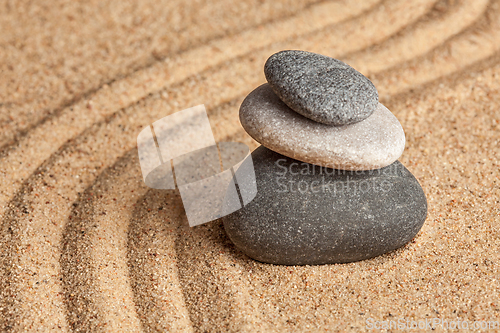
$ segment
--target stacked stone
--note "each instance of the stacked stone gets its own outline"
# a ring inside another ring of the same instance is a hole
[[[273,55],[267,60],[264,70],[268,84],[262,85],[248,95],[240,107],[240,120],[245,130],[262,145],[252,153],[258,192],[253,201],[238,211],[223,218],[225,230],[237,248],[252,258],[267,263],[291,265],[341,263],[367,259],[401,247],[412,239],[422,227],[427,214],[427,203],[423,190],[413,175],[397,160],[404,151],[405,135],[401,125],[395,116],[378,101],[378,92],[371,81],[353,68],[338,60],[321,55],[302,51],[283,51]]]

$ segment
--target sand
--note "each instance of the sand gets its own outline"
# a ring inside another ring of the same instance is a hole
[[[499,295],[500,211],[500,1],[366,0],[319,2],[311,0],[256,1],[125,1],[106,3],[43,0],[32,3],[0,3],[0,117],[0,331],[219,332],[323,332],[364,331],[383,321],[423,320],[435,317],[449,322],[500,321]],[[414,240],[397,251],[365,261],[339,265],[287,267],[258,263],[235,249],[218,220],[190,229],[177,191],[149,190],[142,181],[135,141],[141,128],[164,116],[198,104],[205,104],[217,141],[241,141],[256,149],[257,144],[244,132],[238,120],[238,108],[246,94],[265,81],[262,69],[268,55],[283,49],[302,49],[339,58],[369,76],[379,90],[381,100],[401,122],[408,141],[400,161],[418,178],[429,200],[429,213],[425,225]]]

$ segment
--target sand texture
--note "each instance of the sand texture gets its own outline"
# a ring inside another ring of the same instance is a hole
[[[500,0],[357,0],[317,1],[313,0],[237,1],[173,0],[87,1],[0,1],[0,331],[153,332],[326,332],[365,331],[368,317],[378,321],[396,319],[500,320]],[[253,261],[237,250],[228,239],[219,220],[190,229],[178,191],[151,190],[143,184],[135,142],[140,129],[163,116],[204,103],[217,141],[241,141],[253,149],[258,145],[243,130],[238,119],[238,107],[248,93],[264,82],[263,65],[270,55],[282,49],[301,49],[338,58],[368,76],[378,89],[381,102],[395,114],[405,130],[407,145],[400,161],[416,176],[428,197],[428,219],[415,239],[403,248],[374,259],[342,265],[302,266],[274,266]]]

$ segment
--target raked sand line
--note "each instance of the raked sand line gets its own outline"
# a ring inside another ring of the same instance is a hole
[[[2,253],[10,253],[10,257],[3,259],[0,271],[8,277],[0,280],[1,306],[4,310],[2,322],[5,326],[20,325],[24,327],[65,327],[66,323],[64,310],[62,281],[60,279],[59,245],[62,240],[64,223],[70,215],[73,208],[72,203],[79,201],[79,194],[95,180],[95,175],[102,168],[106,168],[124,153],[122,149],[131,149],[135,144],[136,133],[144,126],[158,118],[164,109],[156,109],[151,118],[137,119],[136,109],[130,108],[128,113],[108,122],[101,122],[88,130],[74,142],[64,147],[42,167],[40,176],[34,175],[26,183],[18,198],[10,204],[9,212],[3,220],[2,227],[12,231],[13,236],[23,238],[9,238],[9,231],[2,234]],[[108,126],[123,126],[124,131],[108,139]],[[9,247],[20,247],[18,255],[11,253]],[[16,303],[12,304],[11,297],[4,293],[17,294]],[[26,207],[24,212],[16,213],[16,206]],[[103,161],[97,158],[99,153],[109,158]],[[45,281],[43,286],[36,285],[40,280]],[[55,203],[59,204],[57,210],[52,208]],[[36,286],[33,289],[26,289],[27,286]],[[52,301],[47,305],[47,298]],[[70,244],[76,246],[81,244]]]
[[[71,204],[80,200],[79,195],[95,178],[94,174],[102,167],[107,167],[108,160],[102,161],[91,156],[96,152],[107,155],[111,162],[119,156],[114,148],[121,141],[107,140],[105,134],[110,131],[106,128],[107,123],[100,123],[70,145],[66,145],[41,168],[39,176],[34,175],[26,183],[22,191],[26,193],[10,203],[11,207],[25,205],[25,211],[14,215],[12,207],[2,221],[3,225],[16,231],[16,235],[23,236],[20,240],[10,239],[2,241],[2,254],[12,246],[21,248],[19,254],[7,262],[3,262],[0,270],[11,273],[11,278],[0,280],[2,294],[7,290],[11,290],[18,295],[17,304],[4,305],[9,299],[2,295],[2,304],[6,313],[1,319],[4,325],[38,329],[45,327],[65,328],[66,324],[63,301],[64,297],[60,272],[59,251],[66,219],[72,218],[71,213],[74,208]],[[126,140],[127,132],[121,132],[122,138],[119,134],[113,137],[118,140]],[[129,118],[129,128],[139,122]],[[81,242],[73,246],[87,246]],[[99,315],[91,312],[89,307],[88,315]],[[88,282],[93,283],[90,277]],[[33,285],[32,289],[26,288]]]
[[[105,170],[85,192],[84,198],[89,197],[90,201],[82,200],[79,210],[92,212],[83,225],[67,229],[68,233],[65,238],[72,238],[76,243],[83,242],[84,233],[88,233],[89,242],[93,246],[81,247],[78,252],[71,249],[64,250],[60,265],[68,267],[64,272],[63,280],[67,281],[66,302],[72,317],[84,317],[88,309],[81,306],[81,300],[92,291],[92,305],[99,310],[100,316],[96,324],[103,326],[107,330],[125,332],[150,331],[193,331],[185,308],[177,279],[176,257],[173,248],[173,234],[168,232],[171,215],[181,213],[171,208],[177,204],[175,194],[173,204],[168,191],[157,191],[153,200],[162,210],[155,209],[152,213],[149,206],[144,206],[143,196],[150,190],[143,184],[136,150],[132,149],[119,159],[117,163]],[[82,270],[86,274],[76,274],[81,257],[90,257],[90,264]],[[87,290],[80,288],[91,275],[96,280]],[[151,244],[145,241],[151,233],[151,226],[161,229],[155,233]],[[90,322],[84,322],[79,328],[89,326]],[[158,297],[164,304],[156,302]]]
[[[190,331],[189,315],[183,304],[182,293],[177,277],[176,256],[172,250],[174,242],[172,238],[176,233],[165,232],[164,228],[176,229],[175,221],[181,221],[184,213],[176,191],[173,195],[162,195],[162,191],[155,191],[147,196],[146,201],[151,199],[157,207],[144,206],[142,199],[134,205],[134,197],[141,197],[148,191],[141,179],[136,150],[132,149],[128,152],[114,165],[102,173],[91,187],[87,188],[81,197],[65,229],[63,237],[70,245],[64,245],[61,261],[65,286],[66,303],[70,313],[69,322],[75,322],[74,318],[80,318],[80,325],[74,325],[73,329],[90,330],[98,325],[117,331],[135,331],[139,329],[137,317],[141,320],[143,328],[147,331]],[[215,135],[225,141],[232,138],[224,138],[224,128],[217,125],[225,122],[228,113],[237,113],[236,101],[232,101],[210,112]],[[85,318],[91,308],[99,309],[99,316],[95,318]],[[128,256],[132,286],[128,284],[126,262]],[[87,215],[84,219],[76,220],[75,216]],[[128,226],[128,251],[126,244],[126,230]],[[130,219],[130,211],[134,207],[134,217]],[[249,312],[239,308],[236,314]],[[115,201],[116,198],[126,198],[126,203],[121,200]],[[237,294],[242,295],[243,290],[240,286]],[[135,307],[138,311],[137,316],[132,312]],[[238,324],[242,320],[236,320],[233,324]],[[87,301],[87,307],[80,306]],[[235,123],[230,127],[240,127]],[[132,298],[130,289],[134,290]],[[131,219],[131,225],[126,224]],[[85,271],[85,274],[75,273]]]
[[[64,228],[60,262],[67,315],[67,319],[73,331],[94,331],[103,328],[114,331],[131,332],[140,331],[140,324],[135,312],[132,293],[128,278],[126,242],[128,223],[136,195],[140,195],[147,190],[142,181],[141,175],[137,173],[138,164],[136,151],[131,151],[120,159],[116,164],[108,168],[98,176],[93,185],[87,188],[73,204],[75,206]]]
[[[494,1],[489,5],[485,14],[485,18],[469,29],[465,32],[456,36],[434,50],[430,53],[412,60],[382,73],[371,76],[373,82],[377,87],[382,98],[386,98],[390,95],[395,95],[435,80],[441,77],[447,76],[490,57],[500,50],[500,9],[500,2]]]
[[[282,0],[271,3],[246,0],[236,2],[229,0],[216,0],[209,3],[183,0],[161,1],[146,0],[138,3],[136,8],[131,9],[132,3],[108,3],[97,7],[90,3],[73,3],[63,6],[53,3],[20,4],[11,10],[0,8],[0,23],[5,33],[0,35],[0,63],[17,66],[13,71],[7,70],[0,83],[0,155],[3,149],[13,145],[34,128],[57,116],[65,109],[83,99],[87,99],[104,86],[154,64],[162,58],[176,54],[220,38],[224,35],[234,35],[272,21],[283,20],[318,2],[318,0]],[[39,13],[36,20],[30,20],[23,11],[32,10],[45,6]],[[44,41],[57,39],[58,48],[48,44]],[[87,14],[66,16],[67,13],[81,11]],[[154,8],[154,15],[148,15],[147,9]],[[130,29],[131,18],[134,22],[134,29]],[[37,54],[37,61],[33,61],[33,53]],[[49,64],[45,70],[40,64]],[[222,12],[218,8],[231,8]],[[105,56],[102,45],[106,44]],[[216,21],[213,13],[217,13]],[[63,53],[62,49],[70,52]]]
[[[130,76],[104,87],[88,100],[83,100],[61,112],[59,116],[35,128],[14,147],[0,162],[6,181],[0,193],[0,217],[4,214],[4,206],[21,185],[21,180],[29,177],[43,161],[47,159],[67,140],[76,136],[94,123],[102,120],[107,116],[128,105],[132,104],[151,93],[165,87],[182,81],[194,74],[277,41],[297,36],[295,32],[308,33],[353,17],[362,13],[377,4],[380,0],[360,1],[356,3],[327,2],[312,6],[297,15],[282,21],[272,22],[263,26],[248,30],[236,35],[223,38],[167,59],[143,70],[135,72]],[[30,161],[21,165],[27,155],[30,156]]]
[[[454,5],[450,6],[443,14],[438,17],[432,16],[419,21],[413,26],[402,30],[400,34],[382,43],[355,54],[351,56],[343,57],[343,60],[366,75],[370,75],[373,73],[379,73],[389,68],[419,56],[423,55],[438,46],[451,37],[461,32],[483,16],[489,2],[488,0],[478,0],[476,1],[458,2]]]
[[[109,166],[125,152],[135,146],[135,138],[140,128],[169,112],[167,108],[154,109],[149,117],[138,117],[136,108],[130,108],[120,116],[97,124],[88,130],[74,141],[63,147],[39,169],[41,173],[30,178],[23,187],[18,198],[10,203],[9,210],[1,226],[12,231],[15,238],[9,238],[8,233],[2,233],[1,253],[10,253],[10,247],[19,247],[20,251],[3,261],[0,271],[9,277],[0,281],[1,304],[4,309],[4,316],[0,319],[4,325],[12,325],[18,323],[26,327],[40,328],[45,327],[65,327],[64,298],[60,271],[59,250],[66,221],[74,208],[71,204],[80,200],[79,196],[95,179],[100,170]],[[114,136],[108,137],[110,126],[124,129]],[[18,294],[16,304],[11,304],[11,297],[5,296],[6,292]],[[26,207],[18,213],[16,207]],[[108,156],[102,161],[97,156]],[[37,286],[39,281],[44,281],[43,285]],[[26,286],[35,286],[27,290]],[[54,208],[57,203],[58,209]]]
[[[97,305],[101,310],[103,320],[108,330],[120,332],[134,332],[141,331],[140,321],[137,316],[136,307],[134,303],[134,294],[130,284],[127,245],[127,236],[130,228],[128,222],[132,219],[133,206],[139,197],[146,193],[148,189],[142,180],[137,153],[134,149],[125,155],[112,167],[102,174],[92,188],[93,198],[93,225],[89,225],[93,229],[90,236],[92,245],[91,252],[97,279],[96,284],[99,295],[97,299]],[[159,270],[169,266],[163,263],[156,263]],[[182,314],[182,308],[176,310]]]
[[[247,274],[239,262],[251,260],[234,249],[219,220],[194,228],[188,228],[186,219],[178,228],[179,233],[176,242],[176,250],[178,258],[179,276],[186,304],[190,312],[193,325],[200,331],[263,332],[272,331],[272,327],[263,322],[261,312],[250,291],[250,285]]]
[[[177,277],[176,258],[168,244],[173,244],[172,234],[167,232],[163,237],[161,232],[155,232],[150,244],[144,241],[149,236],[148,225],[157,229],[177,227],[170,224],[181,219],[180,215],[184,214],[181,202],[172,203],[160,194],[164,191],[152,191],[161,197],[155,210],[135,202],[134,197],[141,197],[148,191],[141,179],[136,149],[128,152],[114,165],[102,173],[96,180],[93,186],[86,189],[72,214],[73,218],[68,221],[63,237],[70,245],[64,245],[61,261],[65,291],[66,304],[70,314],[69,321],[74,322],[74,318],[85,318],[91,308],[99,309],[99,316],[96,320],[87,322],[82,319],[79,326],[73,325],[81,330],[92,330],[91,324],[103,326],[108,329],[120,331],[139,331],[138,317],[146,331],[164,330],[171,331],[191,330],[189,315],[183,307],[182,292]],[[215,130],[215,136],[225,141],[225,128],[218,125],[226,123],[226,118],[230,112],[232,120],[237,120],[237,107],[236,100],[225,104],[211,112],[211,124]],[[134,212],[132,220],[130,216],[133,206],[144,213]],[[80,216],[86,214],[86,218],[77,222],[74,216]],[[176,212],[176,207],[181,209],[173,218],[168,216]],[[129,235],[127,251],[126,241],[127,226]],[[126,266],[127,256],[129,262],[130,274]],[[129,285],[128,275],[130,275],[133,286]],[[239,127],[236,121],[230,127]],[[87,307],[80,306],[86,301]],[[137,308],[137,316],[132,311]],[[143,213],[149,216],[141,218]],[[157,278],[149,279],[154,274]],[[87,258],[86,266],[83,258]],[[85,274],[74,273],[84,271]],[[133,297],[129,294],[134,290]],[[131,225],[126,224],[131,219]],[[84,299],[90,294],[91,298]],[[83,246],[75,244],[88,244]],[[126,202],[119,199],[125,198]]]
[[[98,281],[92,258],[86,250],[94,246],[91,236],[94,224],[92,218],[94,213],[90,201],[94,198],[89,191],[84,191],[73,203],[73,208],[63,230],[61,238],[61,254],[59,262],[61,271],[62,292],[66,306],[66,323],[73,332],[94,332],[102,330],[104,321],[101,309],[97,306],[94,299],[99,297],[97,285]],[[43,304],[43,300],[34,298],[31,306]],[[24,320],[27,326],[29,317]],[[39,329],[44,326],[32,326]],[[59,316],[62,308],[58,307]]]
[[[371,11],[360,17],[339,24],[335,26],[326,27],[320,31],[301,37],[293,41],[288,41],[274,45],[278,49],[290,49],[298,48],[323,54],[336,58],[339,58],[347,54],[353,53],[372,46],[389,38],[404,28],[413,24],[428,13],[437,1],[435,0],[419,0],[410,2],[395,0],[387,0],[382,5],[376,7]]]
[[[175,249],[175,241],[178,224],[184,211],[177,191],[167,191],[149,190],[136,201],[125,240],[127,243],[128,271],[137,316],[140,320],[142,329],[146,332],[192,332],[193,328],[179,280],[177,266],[179,259]]]
[[[63,301],[63,290],[59,275],[61,271],[57,248],[62,240],[64,224],[73,209],[72,203],[79,200],[79,196],[93,181],[102,168],[106,168],[127,151],[134,147],[137,134],[144,126],[177,110],[168,98],[175,98],[179,102],[187,105],[193,101],[193,87],[190,81],[183,83],[178,92],[170,91],[170,97],[158,94],[152,98],[128,108],[105,122],[97,123],[64,147],[39,169],[40,173],[27,180],[17,199],[9,203],[9,211],[3,220],[2,227],[6,230],[2,233],[1,252],[9,256],[1,260],[0,273],[6,277],[0,280],[0,302],[4,315],[1,319],[4,326],[20,325],[24,327],[44,327],[48,325],[55,327],[66,325]],[[220,103],[232,96],[219,91],[220,87],[211,86],[209,90],[204,90],[198,98],[206,99],[202,96],[216,96],[214,103]],[[217,72],[224,87],[230,87],[231,77],[228,73]],[[238,85],[229,89],[231,93],[237,96],[244,94],[246,85]],[[109,128],[122,128],[118,135],[108,136]],[[47,280],[42,287],[35,284],[41,279]],[[20,247],[19,253],[11,253],[10,248]],[[16,212],[18,206],[26,207],[26,211]],[[146,116],[138,117],[145,109],[149,111]],[[103,162],[96,156],[108,156]],[[59,203],[59,209],[53,210],[54,203]],[[32,290],[25,287],[31,285],[37,286]],[[95,317],[100,318],[100,312],[96,310]],[[88,288],[93,287],[93,282],[89,280]],[[44,261],[43,266],[38,263],[42,257]],[[253,84],[257,84],[259,79],[254,79]],[[91,298],[87,297],[86,302],[92,302]],[[13,298],[11,294],[17,294],[18,298]],[[72,325],[76,320],[70,320]],[[51,302],[46,304],[48,298]]]
[[[219,71],[215,72],[211,78],[211,79],[215,77],[215,82],[227,82],[227,87],[226,84],[222,84],[220,88],[222,87],[223,89],[228,95],[220,94],[222,92],[215,89],[213,93],[209,91],[203,91],[202,96],[221,96],[221,98],[226,99],[234,98],[235,95],[238,95],[243,93],[243,91],[236,89],[236,91],[229,85],[230,81],[227,79],[231,77],[231,73],[230,69],[228,73],[227,73],[223,71]],[[251,72],[255,73],[254,68],[247,63],[252,61],[250,60],[246,60],[246,65],[248,65],[244,67],[249,71],[250,78],[252,76]],[[255,86],[258,80],[257,78],[256,81],[242,85],[241,85],[237,83],[236,87],[246,86]],[[156,110],[159,108],[163,110],[164,109],[160,106],[156,107],[154,106],[147,107]],[[137,122],[133,122],[133,124],[129,124],[129,127],[134,126],[138,123],[141,123],[136,121]],[[124,139],[119,139],[119,142],[130,140],[130,136],[128,139],[122,140]],[[84,159],[88,158],[88,156],[83,156],[81,157],[84,161]],[[51,235],[56,235],[59,233],[51,233]],[[59,270],[55,269],[54,271],[55,273]],[[172,106],[167,106],[167,110],[170,107]],[[204,89],[206,87],[202,86],[200,86]],[[46,296],[44,295],[43,294],[42,299]],[[188,94],[188,90],[186,90],[187,95]],[[173,112],[175,110],[173,110],[169,112]],[[31,298],[34,295],[30,295]],[[166,114],[162,114],[161,116],[165,115]],[[115,140],[112,141],[116,142]],[[57,241],[57,236],[56,239]]]

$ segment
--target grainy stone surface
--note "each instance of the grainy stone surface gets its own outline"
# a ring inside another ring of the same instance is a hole
[[[412,239],[422,227],[427,214],[427,201],[421,186],[411,173],[398,161],[382,169],[369,171],[343,171],[316,166],[291,159],[260,146],[252,153],[255,169],[258,192],[254,200],[240,210],[223,218],[224,226],[229,237],[240,250],[250,257],[266,263],[293,265],[340,263],[362,260],[373,257],[401,247]]]
[[[308,118],[321,123],[338,126],[355,123],[367,118],[374,112],[378,104],[378,93],[372,82],[362,74],[343,62],[326,56],[309,52],[292,50],[279,52],[271,56],[265,64],[264,71],[266,78],[273,90],[290,108]]]
[[[374,113],[366,120],[350,125],[337,127],[318,123],[295,112],[281,101],[268,84],[264,84],[249,94],[240,107],[240,122],[249,135],[266,147],[281,154],[301,161],[337,169],[352,170],[365,170],[376,169],[389,165],[395,161],[402,155],[405,145],[405,136],[402,126],[394,115],[380,103]]]

